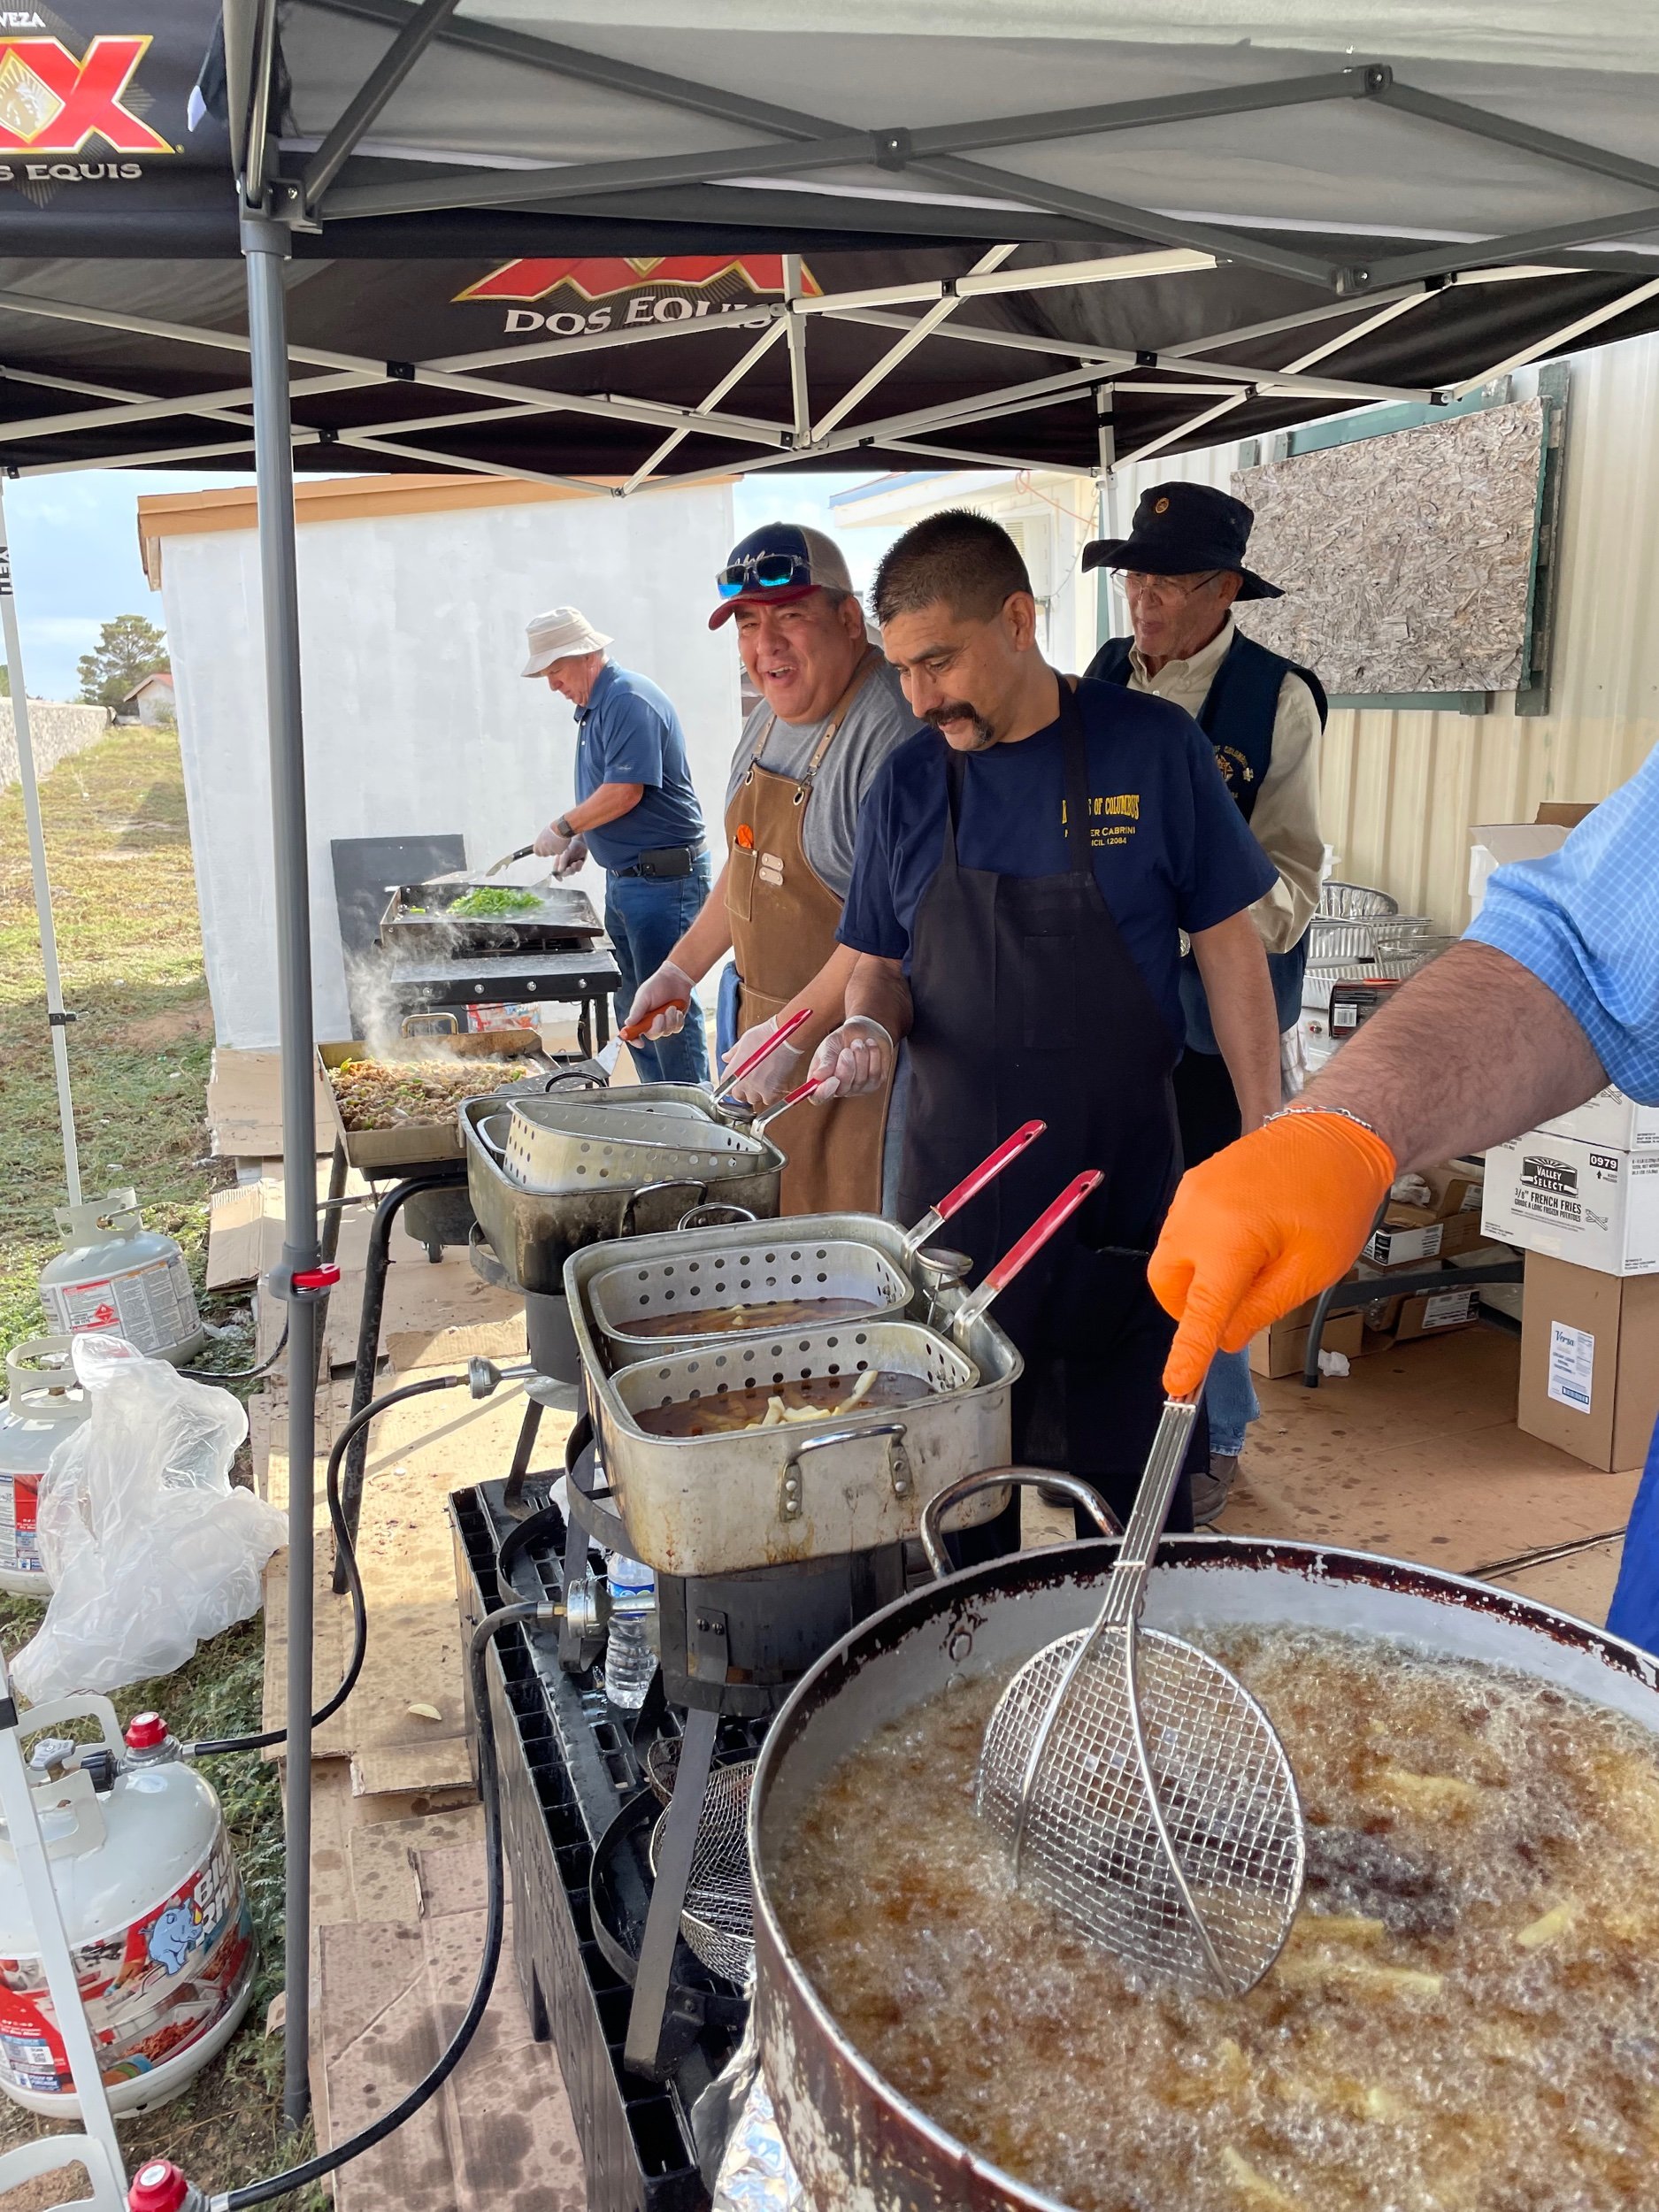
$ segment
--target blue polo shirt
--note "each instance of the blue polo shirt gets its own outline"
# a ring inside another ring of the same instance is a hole
[[[607,871],[629,866],[645,851],[703,842],[706,833],[688,769],[684,733],[675,708],[664,693],[648,679],[607,662],[598,675],[587,706],[577,710],[578,741],[573,780],[578,804],[608,781],[643,785],[641,799],[627,813],[583,836],[595,860]]]
[[[1076,692],[1087,745],[1093,869],[1109,909],[1176,1041],[1185,1034],[1178,987],[1179,933],[1207,930],[1254,904],[1276,881],[1276,872],[1243,821],[1218,769],[1213,745],[1188,714],[1164,699],[1085,680]],[[854,871],[838,936],[856,950],[910,964],[916,913],[941,857],[947,809],[947,741],[930,727],[897,747],[877,774],[861,811]],[[1058,874],[1066,869],[1063,735],[1057,721],[1024,741],[966,755],[957,843],[958,865],[1011,876]]]

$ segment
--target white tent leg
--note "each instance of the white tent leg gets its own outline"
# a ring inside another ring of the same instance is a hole
[[[68,1019],[63,1003],[54,924],[29,722],[29,712],[14,596],[3,493],[0,488],[0,620],[12,695],[19,766],[40,938],[69,1204],[79,1205],[82,1197],[65,1033]]]
[[[0,1656],[0,1808],[23,1889],[58,2026],[70,2065],[81,2116],[81,2132],[28,2144],[0,2159],[0,2191],[7,2191],[28,2177],[80,2162],[93,2181],[93,2197],[72,2201],[96,2206],[99,2212],[125,2212],[125,2180],[121,2155],[58,1904],[22,1753],[22,1732],[27,1715],[19,1720],[4,1658]]]

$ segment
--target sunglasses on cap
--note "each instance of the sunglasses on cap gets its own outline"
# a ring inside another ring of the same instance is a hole
[[[813,582],[810,556],[803,553],[763,553],[747,557],[725,567],[717,576],[717,587],[723,600],[733,598],[749,589],[810,587]]]

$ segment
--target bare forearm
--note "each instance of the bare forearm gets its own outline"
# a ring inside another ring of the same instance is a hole
[[[599,786],[588,798],[566,811],[564,818],[572,832],[579,834],[619,818],[630,811],[639,803],[645,787],[640,784],[607,782]]]
[[[1211,1024],[1238,1100],[1243,1132],[1250,1132],[1279,1104],[1281,1085],[1277,1018],[1265,956],[1248,911],[1212,929],[1194,933],[1192,942],[1209,1006]]]
[[[710,895],[669,956],[694,983],[700,982],[715,964],[732,947],[730,921],[726,902],[726,868],[724,864]]]
[[[896,1042],[907,1034],[911,1025],[913,1010],[910,987],[900,963],[863,954],[856,956],[856,962],[845,987],[845,1017],[863,1016],[879,1024]]]
[[[1502,1141],[1582,1102],[1606,1085],[1607,1076],[1581,1027],[1558,998],[1529,971],[1494,947],[1462,941],[1409,982],[1342,1048],[1302,1096],[1306,1104],[1343,1108],[1367,1121],[1393,1151],[1402,1170],[1428,1164]]]

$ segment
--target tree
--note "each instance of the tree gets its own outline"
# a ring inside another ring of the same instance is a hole
[[[78,660],[81,701],[119,709],[125,695],[143,675],[170,667],[164,632],[139,615],[126,614],[102,624],[97,649]]]

